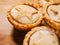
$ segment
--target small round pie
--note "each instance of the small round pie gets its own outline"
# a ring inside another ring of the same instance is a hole
[[[50,28],[45,26],[40,26],[42,27],[37,27],[33,28],[30,32],[27,33],[24,40],[23,45],[59,45],[58,39],[55,33],[54,34],[54,30]]]
[[[40,24],[43,18],[42,13],[42,8],[40,8],[38,9],[30,5],[24,4],[20,4],[22,5],[18,5],[14,7],[10,10],[8,12],[8,16],[7,14],[8,20],[16,27],[14,28],[21,29],[31,29],[31,28],[36,26]]]
[[[49,4],[45,5],[44,10],[43,8],[44,14],[44,18],[46,22],[47,23],[52,27],[57,30],[60,30],[60,3],[52,3],[54,4]]]

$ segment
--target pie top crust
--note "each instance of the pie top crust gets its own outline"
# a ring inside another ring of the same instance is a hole
[[[23,24],[31,24],[36,22],[42,15],[41,9],[37,9],[32,7],[33,6],[25,5],[20,5],[13,7],[10,12],[11,16],[20,23]]]
[[[25,37],[24,42],[23,44],[26,45],[59,45],[57,36],[56,35],[53,30],[44,26],[40,27],[33,28],[30,32],[27,33]],[[52,31],[51,32],[51,30],[52,30]]]
[[[43,8],[44,16],[44,20],[53,28],[57,30],[60,30],[60,3],[46,3],[48,4],[44,5],[46,7]]]
[[[60,4],[58,3],[56,4],[54,4],[48,5],[47,9],[47,13],[52,20],[58,22],[60,22]]]

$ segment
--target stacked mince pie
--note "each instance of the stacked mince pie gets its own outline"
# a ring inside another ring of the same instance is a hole
[[[60,3],[55,3],[54,0],[38,0],[37,6],[36,4],[35,6],[32,2],[32,4],[26,3],[18,5],[15,6],[11,8],[8,12],[7,17],[11,24],[17,29],[21,31],[24,30],[22,31],[26,31],[30,30],[26,35],[24,41],[23,40],[23,45],[59,45],[59,43],[57,35],[60,37]],[[47,23],[45,27],[44,24],[42,27],[41,24],[43,20]]]

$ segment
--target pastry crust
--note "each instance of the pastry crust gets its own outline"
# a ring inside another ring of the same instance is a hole
[[[42,6],[44,6],[46,4],[50,3],[54,3],[54,0],[41,0],[39,1]]]
[[[46,22],[48,24],[52,27],[57,30],[60,30],[60,23],[51,19],[48,14],[47,11],[47,7],[51,5],[56,5],[54,4],[58,5],[60,3],[53,3],[51,4],[50,2],[48,5],[47,3],[43,9],[44,13],[44,19]],[[54,17],[53,16],[53,18],[54,18]]]
[[[36,27],[32,29],[30,29],[32,30],[28,32],[25,37],[23,43],[23,45],[29,45],[30,36],[32,36],[35,32],[39,32],[39,30],[45,30],[43,29],[53,32],[55,35],[55,31],[47,26],[42,26],[40,27]],[[37,36],[37,35],[36,34],[36,36]],[[34,40],[34,39],[33,38],[33,40]],[[57,40],[56,39],[56,41],[57,41]]]
[[[10,22],[14,27],[20,30],[20,29],[26,30],[26,29],[30,29],[40,24],[43,18],[43,15],[40,16],[40,18],[37,21],[31,24],[22,24],[15,20],[13,17],[11,16],[10,11],[11,11],[11,9],[8,11],[7,17]],[[22,4],[22,5],[28,5],[28,6],[32,6],[28,4]],[[42,13],[42,8],[41,8],[41,13]],[[38,8],[36,8],[38,10]],[[40,9],[40,8],[39,8]]]

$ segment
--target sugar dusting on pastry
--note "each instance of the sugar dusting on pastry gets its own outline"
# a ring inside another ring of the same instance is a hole
[[[30,40],[29,45],[59,45],[58,42],[57,38],[55,34],[46,30],[40,30],[36,32],[30,37]]]
[[[30,6],[26,5],[19,5],[15,7],[11,10],[11,14],[14,18],[15,19],[20,22],[24,24],[29,24],[33,23],[39,19],[41,15],[42,14],[38,12],[42,10],[37,10],[34,8]]]
[[[60,22],[60,4],[58,5],[50,5],[48,8],[48,13],[51,19],[55,21]]]

